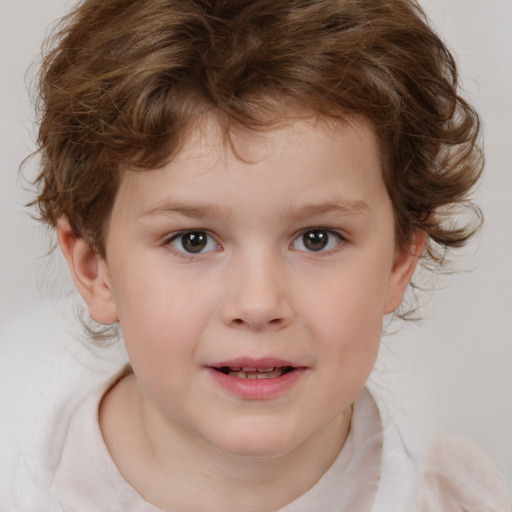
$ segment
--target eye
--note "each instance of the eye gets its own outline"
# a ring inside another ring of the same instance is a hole
[[[168,244],[172,246],[175,250],[181,253],[192,254],[214,251],[220,248],[216,241],[208,234],[205,231],[196,230],[192,231],[188,231],[175,234],[169,241]]]
[[[302,233],[292,244],[293,249],[311,252],[327,252],[336,248],[339,244],[343,242],[343,237],[339,234],[330,230],[316,228],[318,229],[310,229]]]

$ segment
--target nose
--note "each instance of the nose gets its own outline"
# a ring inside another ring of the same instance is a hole
[[[288,326],[295,315],[289,299],[290,289],[286,271],[273,257],[253,256],[233,264],[233,270],[226,278],[227,293],[223,304],[221,313],[223,322],[230,327],[257,331],[268,330],[278,330]]]

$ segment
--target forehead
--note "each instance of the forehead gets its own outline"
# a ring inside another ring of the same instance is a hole
[[[291,119],[277,127],[261,130],[238,127],[227,132],[215,118],[210,117],[190,131],[180,150],[167,164],[156,170],[127,172],[122,177],[114,208],[123,205],[140,216],[172,200],[181,203],[213,203],[238,205],[233,198],[242,197],[252,200],[238,206],[276,205],[285,201],[293,208],[293,203],[320,203],[343,198],[345,202],[354,204],[377,200],[383,191],[379,144],[372,125],[363,119],[354,118],[343,122],[311,116]]]
[[[330,118],[306,111],[299,110],[294,114],[284,110],[282,120],[269,126],[253,127],[238,123],[225,122],[214,115],[206,115],[189,129],[179,150],[172,160],[175,167],[189,159],[209,157],[226,159],[235,158],[246,164],[256,164],[269,157],[272,151],[287,147],[303,148],[303,151],[317,147],[321,153],[322,147],[338,145],[342,139],[348,136],[355,140],[370,143],[375,151],[380,154],[379,144],[373,124],[365,118],[355,115],[337,118]],[[305,136],[312,143],[304,147]]]

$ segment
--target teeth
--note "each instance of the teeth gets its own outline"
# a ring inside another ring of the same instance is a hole
[[[277,372],[272,373],[272,374],[268,372],[266,373],[257,373],[256,376],[257,379],[266,379],[276,377],[278,377],[282,375],[282,371],[280,370],[275,371]]]
[[[234,371],[231,367],[227,375],[243,379],[259,379],[272,378],[281,376],[284,372],[284,368],[275,368],[259,370],[246,370],[245,368],[241,371]]]
[[[275,367],[267,368],[262,368],[246,367],[242,367],[244,368],[240,368],[245,372],[255,372],[266,373],[274,371]],[[239,368],[230,368],[231,371],[238,371],[241,369]]]
[[[278,377],[294,369],[290,367],[270,367],[266,368],[244,367],[232,367],[224,366],[217,369],[226,375],[238,378],[255,380],[253,379],[273,378]]]

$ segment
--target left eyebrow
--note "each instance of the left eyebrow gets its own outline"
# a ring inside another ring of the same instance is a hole
[[[372,213],[370,208],[367,203],[361,200],[343,200],[324,203],[306,205],[299,207],[290,206],[284,209],[283,216],[286,218],[292,218],[297,220],[301,220],[305,218],[323,215],[359,215],[368,216]]]
[[[156,215],[163,215],[167,216],[178,215],[196,219],[208,217],[228,218],[232,216],[232,212],[231,209],[212,204],[177,203],[168,202],[164,202],[148,208],[141,213],[140,218]]]

